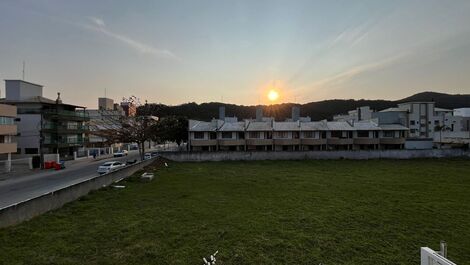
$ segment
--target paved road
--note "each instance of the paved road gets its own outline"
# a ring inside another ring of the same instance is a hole
[[[67,167],[66,169],[58,171],[46,171],[31,175],[16,178],[12,178],[0,181],[0,209],[22,201],[42,195],[69,185],[80,182],[84,180],[98,175],[96,172],[99,165],[100,165],[107,161],[119,161],[123,162],[127,160],[131,160],[138,159],[138,152],[130,152],[127,157],[117,158],[110,158],[97,161],[86,160],[82,162],[78,162]]]

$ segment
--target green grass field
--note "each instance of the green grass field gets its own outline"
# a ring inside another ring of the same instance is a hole
[[[134,178],[124,182],[125,189],[103,189],[56,210],[14,227],[0,230],[0,264],[202,264],[201,258],[219,250],[217,264],[419,264],[419,248],[424,245],[437,249],[440,240],[447,240],[450,259],[460,265],[470,264],[470,160],[419,160],[397,161],[390,160],[356,161],[276,161],[252,162],[171,163],[169,167],[157,171],[158,177],[151,183],[142,183]]]

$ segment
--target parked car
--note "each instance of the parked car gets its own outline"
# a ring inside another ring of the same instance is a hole
[[[126,156],[128,155],[128,151],[127,150],[124,150],[114,153],[114,157],[121,157]]]
[[[144,160],[151,159],[152,158],[152,154],[150,153],[145,153],[144,156]]]
[[[107,162],[98,167],[98,168],[97,172],[100,174],[105,174],[118,169],[126,165],[122,163],[117,161],[109,161],[111,162]]]
[[[160,154],[156,151],[152,151],[154,152],[151,152],[151,156],[154,157],[158,157],[159,155]]]

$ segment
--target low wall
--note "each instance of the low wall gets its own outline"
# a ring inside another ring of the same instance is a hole
[[[38,197],[34,198],[0,209],[0,227],[4,227],[17,224],[49,211],[59,208],[65,204],[73,201],[89,193],[90,191],[99,189],[105,186],[107,186],[120,179],[128,177],[140,170],[154,161],[154,159],[151,159],[140,162],[136,164],[127,166],[119,170],[106,174],[94,177],[79,183],[56,190]]]
[[[162,152],[161,156],[174,161],[215,161],[238,160],[293,160],[316,159],[376,159],[402,159],[423,158],[470,157],[470,152],[459,149],[432,149],[430,150],[375,150],[367,151],[292,151],[266,152],[262,151],[250,152],[170,152]]]

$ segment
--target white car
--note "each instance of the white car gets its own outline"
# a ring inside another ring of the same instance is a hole
[[[152,154],[150,153],[145,153],[144,156],[144,160],[147,160],[152,158]]]
[[[128,151],[127,150],[124,150],[114,153],[114,157],[121,157],[126,156],[128,155]]]
[[[105,174],[118,169],[125,166],[126,165],[122,163],[117,161],[109,161],[111,162],[107,162],[98,167],[98,168],[97,172],[100,174]]]

